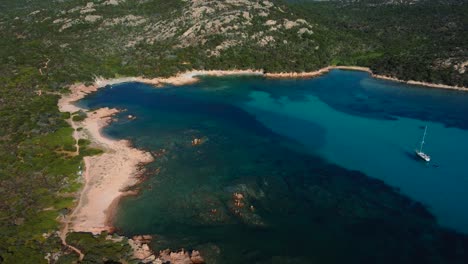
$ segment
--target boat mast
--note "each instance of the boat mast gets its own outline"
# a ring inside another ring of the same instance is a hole
[[[425,128],[422,140],[420,146],[420,150],[418,151],[422,152],[422,149],[425,142],[425,138],[427,130],[427,126],[426,124]]]

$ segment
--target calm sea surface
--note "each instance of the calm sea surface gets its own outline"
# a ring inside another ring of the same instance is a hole
[[[139,196],[124,198],[114,223],[120,233],[128,235],[151,234],[155,237],[152,246],[154,250],[183,248],[200,250],[208,263],[468,263],[468,224],[468,93],[418,87],[374,79],[366,73],[335,70],[320,78],[300,80],[273,80],[256,77],[203,78],[202,82],[192,85],[157,89],[140,83],[128,83],[110,86],[82,100],[80,104],[90,109],[107,106],[128,110],[104,131],[109,137],[130,139],[136,147],[152,152],[157,160],[147,166],[148,171]],[[415,157],[414,151],[419,145],[425,126],[429,128],[424,149],[433,159],[426,164]],[[128,121],[127,114],[138,116],[136,120]],[[193,139],[201,139],[201,144],[193,145]]]

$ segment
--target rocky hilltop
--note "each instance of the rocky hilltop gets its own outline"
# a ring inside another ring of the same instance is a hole
[[[289,20],[290,14],[286,15],[284,10],[269,1],[230,0],[222,1],[182,0],[179,8],[169,11],[169,15],[160,15],[150,16],[139,13],[132,13],[124,15],[108,16],[104,14],[106,7],[124,5],[123,1],[104,1],[97,4],[90,2],[83,6],[78,6],[58,14],[52,22],[57,28],[60,33],[78,26],[93,24],[98,31],[111,31],[118,27],[132,28],[130,35],[123,36],[127,39],[122,43],[125,48],[133,48],[140,44],[154,45],[163,42],[170,42],[175,44],[171,48],[178,49],[208,46],[204,53],[208,56],[218,56],[224,51],[232,47],[247,45],[256,45],[262,47],[282,40],[278,35],[284,35],[286,31],[293,31],[299,36],[313,34],[312,24],[303,19],[298,19],[292,16],[293,20]],[[218,42],[215,47],[211,42]]]

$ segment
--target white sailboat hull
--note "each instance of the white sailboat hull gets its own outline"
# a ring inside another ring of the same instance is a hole
[[[416,155],[420,158],[427,162],[429,162],[431,158],[430,157],[430,156],[423,152],[423,148],[425,141],[425,139],[427,131],[427,126],[425,126],[424,132],[422,140],[420,144],[420,146],[419,150],[415,150]]]
[[[427,162],[429,162],[431,158],[429,158],[431,157],[423,152],[416,150],[415,152],[417,156]]]

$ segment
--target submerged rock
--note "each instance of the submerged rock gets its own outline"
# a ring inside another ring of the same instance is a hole
[[[197,146],[202,144],[203,143],[202,139],[196,138],[192,140],[192,146]]]
[[[193,252],[192,250],[192,254],[190,260],[191,258],[192,263],[196,264],[200,264],[205,263],[203,258],[201,256],[199,251],[194,250]]]
[[[250,203],[252,203],[249,199],[250,195],[239,192],[234,192],[232,195],[232,200],[228,201],[227,206],[230,211],[234,215],[243,222],[248,225],[260,227],[258,226],[265,226],[265,224],[261,217],[257,214],[255,214],[255,207]],[[256,198],[250,197],[252,199]]]

